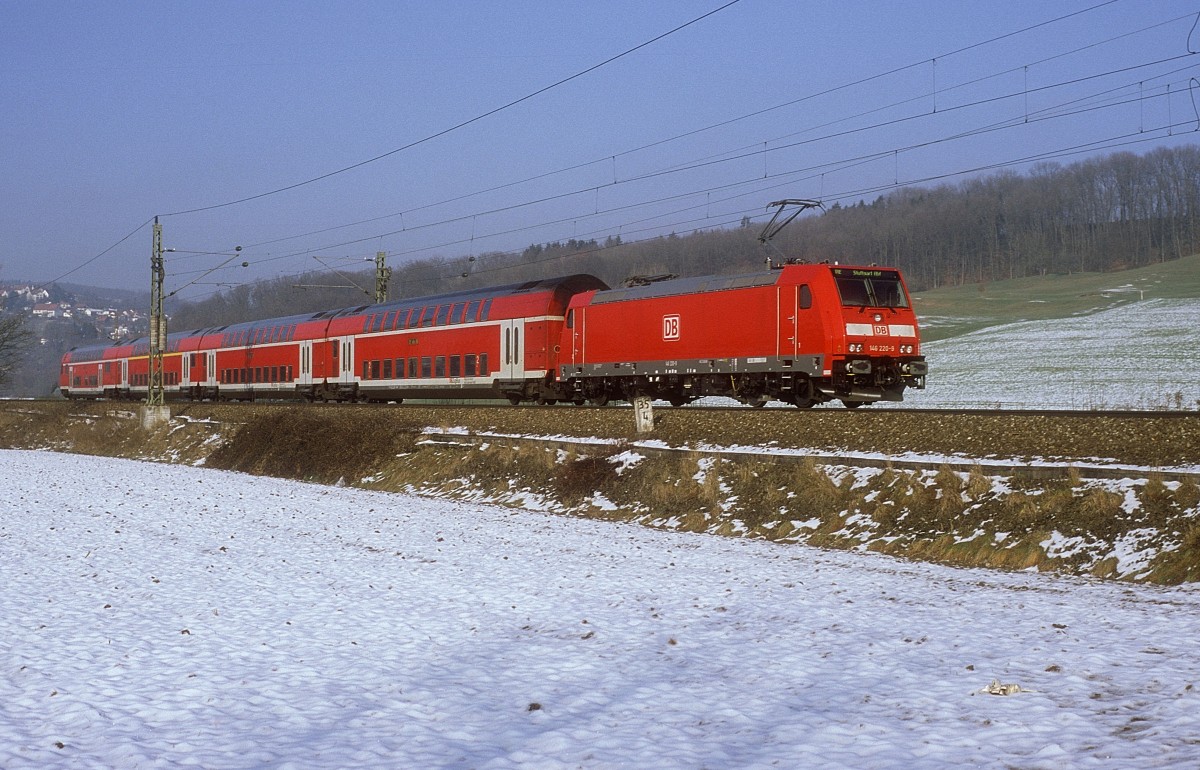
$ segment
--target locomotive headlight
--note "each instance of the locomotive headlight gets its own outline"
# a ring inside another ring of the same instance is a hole
[[[853,353],[862,353],[864,349],[863,343],[850,343],[848,346],[848,352]]]

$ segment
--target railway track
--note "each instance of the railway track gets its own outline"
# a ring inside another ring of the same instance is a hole
[[[939,410],[872,407],[854,410],[831,408],[799,409],[696,406],[655,408],[655,427],[652,433],[635,436],[632,410],[622,406],[597,407],[422,404],[345,404],[322,406],[288,403],[180,403],[171,404],[172,413],[240,425],[265,416],[282,420],[293,414],[321,415],[321,420],[368,411],[377,430],[421,431],[431,427],[511,436],[593,438],[621,441],[644,437],[671,447],[788,450],[835,456],[870,454],[900,461],[917,454],[1021,464],[1123,465],[1188,471],[1200,466],[1200,412],[1110,412],[1030,410]],[[64,417],[69,414],[98,415],[137,411],[137,402],[0,401],[0,412],[44,411]]]
[[[764,408],[766,413],[782,412],[803,420],[803,415],[824,414],[851,414],[952,415],[994,417],[1013,416],[1023,417],[1042,416],[1081,419],[1125,418],[1154,420],[1163,418],[1200,420],[1200,410],[1098,410],[995,407],[936,408],[872,405],[856,410],[848,410],[836,404],[818,406],[808,410],[800,410],[790,405],[774,404]],[[402,403],[342,402],[320,402],[303,405],[312,408],[426,409],[436,411],[451,411],[458,410],[507,412],[517,410],[531,411],[610,412],[631,409],[631,404],[615,403],[604,406],[562,404],[546,405],[526,404],[512,405],[504,401],[452,403],[410,400]],[[759,410],[743,405],[713,405],[697,403],[676,407],[660,401],[654,404],[655,410],[739,414],[753,413]],[[214,403],[235,408],[295,408],[301,404],[294,401],[257,400],[253,401],[192,402],[167,402],[172,407]],[[39,404],[92,403],[138,407],[142,401],[68,401],[57,398],[0,399],[0,404]]]

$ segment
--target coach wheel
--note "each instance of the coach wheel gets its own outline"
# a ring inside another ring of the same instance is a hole
[[[842,402],[846,409],[854,409],[860,407],[870,402],[861,401],[857,401],[843,400]]]
[[[543,406],[549,405],[551,406],[557,403],[557,399],[539,398],[536,401],[537,404]]]
[[[684,406],[690,402],[684,397],[671,397],[670,400],[671,405],[675,407],[680,407]]]
[[[763,408],[769,400],[769,396],[763,394],[745,397],[740,399],[743,403],[754,408]]]
[[[793,402],[795,406],[801,409],[811,409],[817,402],[815,399],[808,398],[802,399]]]
[[[593,406],[600,407],[606,406],[609,402],[609,398],[607,394],[601,394],[601,395],[589,398],[587,402]]]
[[[507,398],[510,404],[514,406],[518,405],[521,401],[521,396],[513,394],[508,394]]]
[[[571,402],[576,406],[584,406],[586,402],[584,398],[576,398]]]

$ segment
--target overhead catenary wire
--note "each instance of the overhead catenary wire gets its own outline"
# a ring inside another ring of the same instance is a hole
[[[1111,0],[1108,2],[1100,3],[1072,14],[1062,16],[1057,19],[1052,20],[1020,30],[995,37],[981,43],[974,44],[970,46],[966,46],[955,51],[939,54],[939,57],[946,57],[958,52],[966,51],[984,44],[1007,38],[1025,31],[1049,24],[1055,21],[1067,18],[1091,11],[1112,4],[1117,0]],[[531,205],[535,203],[578,194],[580,191],[575,190],[555,196],[548,196],[539,198],[535,201],[516,204],[498,209],[489,209],[489,212],[507,209],[511,210],[513,208],[522,205]],[[598,162],[613,163],[613,171],[612,178],[617,181],[615,166],[615,159],[630,152],[634,152],[642,148],[635,148],[624,153],[612,154],[608,154]],[[374,221],[392,216],[402,216],[406,213],[426,208],[430,208],[437,205],[440,205],[445,202],[440,202],[436,204],[431,204],[413,209],[408,209],[404,212],[400,212],[397,214],[386,215],[383,217],[364,220],[352,224],[361,224],[365,222]],[[386,235],[392,235],[397,233],[416,230],[425,227],[433,226],[430,224],[422,225],[418,223],[416,226],[411,225],[405,229],[393,231],[383,234],[373,234],[367,238],[382,238]],[[531,180],[544,178],[558,172],[547,172],[549,173],[530,177],[526,180],[522,180],[522,182],[508,183],[504,185],[489,187],[489,191],[506,188]],[[640,181],[664,175],[664,172],[653,172],[653,174],[641,175],[620,180],[621,181]],[[474,212],[455,218],[441,220],[442,225],[456,220],[469,218],[476,216],[482,216],[485,212]],[[614,211],[613,207],[601,208],[598,204],[591,207],[592,209],[591,213],[594,215]],[[860,132],[868,129],[864,127],[860,127],[843,132],[832,133],[827,136],[832,137],[847,135],[852,132]],[[110,251],[122,242],[123,242],[135,233],[130,233],[130,235],[125,237],[119,242],[91,260],[89,260],[89,264]],[[343,225],[336,228],[330,228],[320,231],[314,231],[307,234],[309,235],[319,232],[328,232],[334,229],[339,229],[343,227],[353,226],[351,225]],[[946,112],[951,109],[940,103],[938,111],[939,115]],[[642,147],[652,147],[671,140],[675,137],[649,144]],[[254,246],[266,245],[266,243],[273,243],[300,236],[291,236],[286,239],[278,239],[260,244],[254,244]],[[707,129],[696,129],[698,130],[677,135],[677,137],[691,135]],[[361,242],[366,239],[353,239],[353,240],[342,242],[349,244],[356,244]],[[537,227],[545,226],[546,223],[539,223],[521,229],[533,229]],[[759,180],[764,180],[769,177],[777,179],[777,175],[771,174],[765,174]],[[472,193],[466,196],[460,196],[450,200],[455,201],[480,193]],[[553,221],[555,222],[572,218],[579,219],[579,216],[568,216]],[[599,161],[589,161],[588,164],[578,164],[571,168],[579,168],[584,165],[589,165]],[[594,193],[601,188],[593,186],[585,189]],[[902,148],[888,151],[889,155],[904,151]],[[478,235],[479,240],[489,237],[489,234],[485,232]],[[639,204],[631,204],[619,208],[627,210],[634,207]],[[1002,96],[987,100],[982,101],[992,101],[1011,97],[1009,96]],[[404,254],[413,253],[421,249],[416,249],[400,252]],[[771,147],[769,151],[775,151],[786,148],[781,147]],[[703,166],[693,165],[688,169],[695,170]],[[682,197],[680,196],[695,193],[684,193],[679,196],[671,196],[674,197]],[[433,248],[437,248],[437,246],[426,246],[425,249]],[[937,90],[945,92],[946,86]],[[949,137],[943,137],[942,141],[948,141]],[[898,175],[893,181],[900,182]],[[909,119],[915,119],[923,116],[914,116]],[[622,225],[615,225],[614,228],[619,229]],[[256,260],[257,264],[267,260]],[[757,113],[748,113],[751,114],[760,114],[765,111],[760,111]],[[287,254],[278,259],[288,258]],[[333,248],[331,247],[313,247],[316,248]],[[910,179],[909,184],[916,183]],[[885,122],[877,125],[887,125]],[[715,187],[711,187],[707,189],[718,189]],[[855,84],[848,84],[845,87],[851,86]],[[898,68],[896,72],[905,68]],[[978,104],[982,102],[973,102],[973,104]],[[513,230],[503,231],[506,232],[513,232]],[[1045,86],[1041,88],[1049,88],[1049,86]],[[715,126],[724,124],[712,124]],[[798,146],[799,142],[797,145],[787,145],[790,146]],[[928,59],[922,61],[927,63]],[[881,73],[881,76],[888,73]],[[736,118],[732,120],[737,120],[741,118]],[[79,269],[86,265],[81,265]],[[960,174],[965,172],[956,172]],[[816,141],[814,140],[805,140],[808,141]],[[145,227],[144,223],[141,227]],[[311,251],[311,248],[306,251]],[[961,105],[964,107],[968,105]],[[724,123],[727,124],[729,120]],[[796,103],[794,101],[790,103]],[[398,150],[404,148],[398,148]],[[846,166],[842,166],[844,169]],[[793,170],[791,173],[795,173]],[[76,272],[74,270],[70,272]]]
[[[1142,96],[1131,97],[1099,105],[1054,113],[1080,101],[1096,98],[1128,86],[1121,86],[1040,110],[1029,117],[1016,117],[927,141],[917,142],[811,166],[791,169],[781,173],[790,175],[819,170],[825,173],[846,169],[866,162],[989,132],[1016,127],[1020,123],[1036,122],[1081,114],[1085,112],[1132,103]],[[726,184],[712,186],[581,214],[571,214],[554,219],[496,232],[477,234],[473,230],[471,239],[457,239],[395,252],[396,257],[502,235],[507,235],[603,214],[608,214],[672,200],[709,193],[751,183],[765,177],[753,177]],[[509,211],[536,204],[592,192],[597,187],[586,187],[534,200],[457,216],[438,221],[320,246],[319,250],[333,250],[404,232],[411,232]],[[691,166],[650,173],[620,182],[623,184],[714,164],[738,160],[762,152],[757,149],[740,156],[708,161]],[[848,135],[865,129],[857,128],[787,145],[798,146],[826,138]],[[256,264],[282,260],[305,254],[308,250],[256,260]],[[922,114],[876,124],[871,127],[885,127],[903,121],[927,116]],[[895,178],[889,187],[895,187],[898,182]],[[1010,94],[999,98],[1010,98],[1017,94]]]
[[[379,161],[423,144],[495,115],[599,69],[674,34],[737,4],[741,0],[730,0],[720,6],[605,60],[509,102],[451,126],[381,154],[305,180],[268,191],[216,204],[175,211],[162,216],[175,216],[210,211],[256,200],[309,185]]]
[[[609,153],[600,159],[569,167],[574,169],[600,162],[611,163],[613,167],[613,178],[616,179],[616,158],[709,130],[795,104],[828,93],[849,88],[921,65],[930,60],[923,59],[919,61],[796,99],[675,135],[619,153]],[[734,4],[734,0],[654,38],[573,75],[493,110],[420,140],[416,143],[424,142],[500,111],[594,70],[723,10]],[[1076,11],[1062,15],[955,49],[938,53],[935,58],[943,59],[972,50],[1095,11],[1114,4],[1120,0],[1107,0]],[[270,191],[246,198],[215,205],[178,211],[162,216],[169,216],[218,208],[280,192],[317,181],[356,168],[402,151],[414,143],[335,171],[274,191]],[[476,195],[509,187],[545,177],[563,170],[538,175],[516,182],[491,187],[487,190],[456,197],[408,210],[409,212],[457,201]],[[111,251],[147,224],[150,220],[104,251],[54,280],[59,280],[85,267]],[[317,231],[311,231],[305,235],[317,234],[394,216],[403,216],[406,211]],[[302,236],[290,236],[252,245],[256,247]]]
[[[502,190],[602,163],[612,163],[614,185],[618,180],[616,166],[617,159],[752,118],[884,78],[925,64],[928,59],[918,61],[751,112],[598,158],[442,200],[358,221],[256,243],[252,247],[272,244],[369,223],[462,201],[477,196]],[[1114,4],[1120,0],[1106,0],[1093,6],[939,54],[935,58],[946,58],[1063,21]],[[1187,18],[1189,14],[1053,56],[1044,58],[1031,64],[1041,64],[1057,58]],[[1011,69],[942,89],[946,92],[1011,72]],[[919,99],[929,98],[930,93],[890,105],[895,106]],[[876,112],[884,107],[861,114]]]

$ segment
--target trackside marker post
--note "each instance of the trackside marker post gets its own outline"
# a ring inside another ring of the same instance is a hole
[[[636,428],[636,433],[647,433],[652,431],[654,426],[654,422],[652,406],[652,401],[649,396],[639,395],[634,398],[633,404]]]

